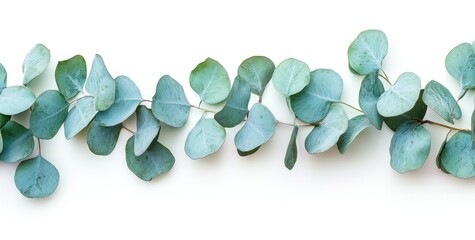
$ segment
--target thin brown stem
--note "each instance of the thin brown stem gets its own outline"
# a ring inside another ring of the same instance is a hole
[[[212,110],[208,109],[205,109],[200,106],[201,104],[201,102],[199,106],[193,105],[189,105],[194,108],[195,108],[204,112],[208,112],[215,113],[216,115],[217,111]]]
[[[454,127],[440,123],[429,120],[423,120],[419,122],[422,124],[426,124],[426,123],[428,124],[435,125],[446,128],[451,130],[460,131],[470,131],[469,129],[465,129]]]
[[[382,68],[381,70],[382,74],[378,74],[378,76],[380,76],[382,78],[391,85],[392,85],[391,81],[390,81],[388,76]]]
[[[352,108],[352,109],[362,113],[364,112],[362,110],[355,107],[345,102],[339,101],[338,103],[342,104],[350,108]]]

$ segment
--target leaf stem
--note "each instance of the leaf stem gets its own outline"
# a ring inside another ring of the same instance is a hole
[[[342,101],[338,101],[337,103],[339,103],[353,109],[353,110],[363,113],[363,111],[347,103]]]
[[[418,121],[422,124],[426,124],[426,123],[428,124],[435,125],[446,128],[451,130],[460,131],[469,131],[471,130],[459,128],[450,126],[440,123],[429,120],[424,120],[420,121],[422,120]]]
[[[133,134],[135,134],[135,132],[131,130],[123,125],[122,124],[122,128],[129,132]]]
[[[142,99],[142,102],[145,102],[152,103],[152,100],[144,99]]]
[[[382,78],[391,85],[392,85],[392,84],[389,79],[389,78],[383,69],[381,69],[382,74],[378,74],[378,76],[380,76]]]
[[[38,138],[36,138],[38,143],[38,152],[40,156],[42,156],[41,143],[40,139]]]
[[[206,112],[210,112],[215,114],[218,112],[213,110],[202,108],[200,105],[201,105],[201,101],[200,104],[199,106],[194,105],[190,105],[190,107],[192,107],[202,111],[206,113]]]

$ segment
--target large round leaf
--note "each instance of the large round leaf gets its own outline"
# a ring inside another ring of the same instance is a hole
[[[470,178],[475,176],[475,149],[472,148],[472,139],[470,131],[459,131],[450,138],[447,142],[441,154],[441,163],[444,169],[454,176],[461,178]]]
[[[294,126],[293,129],[286,152],[286,154],[284,160],[284,165],[285,165],[287,169],[291,170],[294,166],[296,162],[298,153],[297,145],[296,144],[296,140],[298,132],[299,127],[298,126]]]
[[[299,60],[292,58],[288,58],[279,64],[275,70],[272,77],[272,81],[274,86],[276,90],[288,97],[301,91],[304,87],[308,85],[310,81],[310,72],[309,68],[307,64]]]
[[[262,96],[266,86],[272,77],[275,67],[274,63],[268,58],[264,56],[255,56],[248,58],[241,63],[238,69],[238,75],[250,88],[253,93]]]
[[[415,121],[405,123],[398,128],[392,138],[390,148],[391,166],[396,172],[403,173],[418,169],[424,164],[430,152],[431,140],[431,135],[425,128]]]
[[[137,107],[140,103],[142,101],[142,97],[139,89],[132,80],[125,76],[118,76],[115,81],[116,82],[115,87],[115,100],[113,105],[112,105],[106,110],[98,113],[96,117],[96,121],[105,126],[114,126],[119,124],[123,122],[134,113]]]
[[[277,121],[270,110],[266,107],[259,103],[255,103],[251,109],[249,113],[248,119],[242,128],[239,130],[234,139],[235,145],[239,151],[244,152],[249,152],[257,148],[266,142],[271,139],[274,134],[276,126]]]
[[[91,152],[97,155],[107,156],[113,151],[117,143],[122,127],[122,125],[118,125],[107,127],[102,125],[96,121],[93,121],[88,131],[87,136],[87,145]]]
[[[187,99],[182,86],[174,79],[167,74],[159,79],[158,83],[157,83],[155,95],[153,96],[152,107],[152,111],[155,116],[161,121],[173,127],[181,127],[187,122],[189,115],[190,105]]]
[[[151,181],[155,177],[161,174],[168,172],[173,167],[175,160],[174,156],[172,154],[168,149],[158,142],[153,142],[149,147],[143,154],[139,156],[135,156],[134,151],[134,138],[132,135],[127,142],[126,147],[126,159],[128,167],[136,176],[145,181]]]
[[[307,151],[311,154],[320,153],[329,150],[332,146],[336,144],[340,136],[347,130],[348,126],[348,118],[345,112],[341,106],[335,104],[331,106],[327,116],[310,132],[305,141],[305,147]]]
[[[424,89],[422,89],[419,94],[419,97],[414,107],[409,111],[398,116],[392,117],[387,117],[383,118],[384,121],[389,128],[394,131],[403,123],[415,120],[423,120],[424,117],[427,111],[427,105],[423,102],[422,98],[424,91]]]
[[[59,130],[66,118],[68,114],[69,103],[65,99],[63,95],[59,92],[55,90],[48,90],[39,95],[33,107],[30,117],[30,128],[34,136],[41,139],[50,139],[54,137]]]
[[[313,123],[320,121],[326,116],[329,110],[331,103],[340,101],[340,99],[343,87],[343,82],[339,74],[329,69],[318,69],[310,73],[311,81],[301,92],[290,97],[290,101],[292,109],[297,117],[304,122]]]
[[[15,174],[14,180],[17,188],[25,197],[32,198],[39,198],[48,196],[53,193],[56,189],[58,185],[60,176],[58,171],[55,166],[45,159],[40,155],[39,155],[34,158],[26,160],[20,163],[17,168]]]
[[[30,50],[30,51],[25,58],[22,66],[22,70],[24,74],[23,83],[25,85],[38,76],[45,70],[48,65],[50,61],[50,52],[48,48],[41,44],[37,44],[34,48]]]
[[[218,151],[224,143],[226,136],[226,131],[216,120],[202,117],[188,135],[186,139],[185,146],[185,151],[188,156],[193,159],[198,159],[203,158]]]
[[[144,153],[157,136],[159,132],[160,128],[160,123],[153,115],[150,109],[145,106],[139,106],[136,111],[137,119],[136,124],[137,122],[137,130],[134,136],[135,140],[134,147],[134,155],[138,156]]]
[[[79,99],[76,104],[69,112],[66,118],[64,125],[64,130],[66,139],[70,139],[76,135],[89,124],[96,114],[97,113],[95,109],[94,102],[94,97],[87,96]]]
[[[377,107],[377,103],[380,97],[384,92],[385,90],[383,85],[378,77],[378,72],[374,72],[367,75],[362,81],[359,93],[359,104],[363,112],[367,117],[372,124],[380,131],[382,127],[383,120],[382,116],[378,112]]]
[[[213,59],[207,58],[206,60],[196,66],[192,71],[190,77],[190,84],[193,90],[200,96],[201,100],[209,104],[216,104],[221,102],[226,99],[230,91],[231,83],[228,75],[224,67],[220,63]]]
[[[3,150],[0,154],[0,161],[7,162],[16,162],[26,157],[32,153],[34,148],[34,140],[31,131],[27,129],[23,126],[13,121],[8,121],[1,129],[3,141]]]
[[[462,86],[464,90],[475,88],[475,52],[472,44],[466,43],[462,43],[451,50],[446,57],[445,61],[445,65],[448,72],[452,77],[461,82]]]
[[[15,115],[20,113],[26,110],[32,106],[35,101],[35,95],[29,88],[22,86],[15,86],[9,87],[3,89],[0,93],[0,114],[9,115]]]
[[[414,107],[419,96],[420,91],[421,87],[421,81],[419,77],[415,74],[410,72],[406,72],[401,74],[394,85],[393,85],[385,92],[381,96],[378,101],[377,106],[378,112],[384,117],[390,117],[397,116],[409,111]]]
[[[348,58],[350,67],[356,72],[361,75],[365,75],[372,72],[376,72],[380,70],[382,66],[382,62],[388,51],[388,41],[386,36],[383,31],[377,30],[367,30],[360,33],[357,37],[350,45],[348,51]]]
[[[342,134],[339,139],[337,143],[337,145],[338,149],[341,154],[345,153],[345,152],[347,148],[360,133],[365,129],[372,125],[368,118],[364,115],[360,115],[355,117],[354,117],[348,121],[348,127],[345,133]]]
[[[97,111],[105,111],[114,103],[115,99],[115,95],[116,91],[115,82],[113,78],[108,71],[101,56],[96,53],[85,87],[87,92],[95,96],[95,107]]]
[[[0,93],[7,85],[7,73],[3,65],[0,62]]]
[[[59,61],[56,67],[55,73],[55,77],[56,83],[58,87],[59,92],[68,100],[73,98],[82,90],[86,80],[87,75],[87,71],[86,62],[82,55],[77,55],[69,59],[63,61]]]
[[[250,98],[251,91],[248,85],[238,76],[235,79],[229,96],[223,109],[214,115],[214,118],[221,126],[231,128],[229,127],[234,127],[243,121],[245,117],[248,112],[248,106]]]
[[[453,124],[454,123],[453,119],[460,119],[462,115],[462,112],[455,99],[447,88],[441,84],[436,81],[432,80],[426,85],[425,90],[423,94],[422,98],[425,104],[433,110],[444,119],[449,122]]]

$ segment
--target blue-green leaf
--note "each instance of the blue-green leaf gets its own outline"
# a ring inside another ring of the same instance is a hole
[[[309,123],[314,123],[322,120],[327,114],[330,108],[331,102],[338,102],[340,99],[343,87],[343,82],[339,74],[329,69],[318,69],[310,73],[311,78],[310,83],[300,92],[290,97],[290,101],[292,109],[297,117],[304,122]]]
[[[7,85],[7,73],[3,65],[0,62],[0,93]]]
[[[145,181],[151,181],[155,177],[164,173],[168,172],[174,166],[175,159],[171,152],[164,146],[158,142],[154,141],[149,147],[143,154],[139,156],[135,156],[134,151],[134,138],[132,135],[127,142],[126,147],[126,159],[128,167],[136,176]]]
[[[208,58],[196,66],[192,71],[190,75],[190,84],[192,89],[200,96],[201,100],[209,104],[216,104],[221,102],[226,99],[230,91],[231,84],[229,77],[224,67],[220,63],[213,59]]]
[[[298,153],[297,145],[296,144],[296,140],[298,132],[299,127],[298,126],[294,126],[293,129],[289,143],[287,149],[286,154],[284,159],[284,163],[287,169],[291,170],[294,166],[296,162]]]
[[[372,72],[376,72],[380,70],[382,66],[382,62],[388,51],[388,41],[386,36],[383,31],[377,30],[367,30],[360,33],[357,37],[350,45],[348,51],[348,58],[350,67],[356,72],[361,75],[365,75]]]
[[[84,85],[86,81],[87,72],[86,62],[82,55],[77,55],[69,59],[63,61],[59,61],[56,67],[55,73],[55,77],[56,83],[58,87],[59,92],[68,100],[74,98],[79,92],[83,90]]]
[[[91,152],[97,155],[105,156],[110,154],[114,149],[118,140],[122,126],[123,125],[118,125],[107,127],[102,125],[96,121],[93,121],[88,131],[87,136],[87,144]]]
[[[433,110],[444,119],[449,122],[453,124],[454,123],[453,119],[460,119],[462,114],[461,110],[452,94],[450,92],[446,87],[436,81],[432,80],[426,85],[425,90],[423,94],[422,98],[425,104]]]
[[[305,141],[305,147],[307,151],[311,154],[320,153],[329,150],[332,146],[336,144],[340,136],[347,130],[348,126],[348,118],[345,112],[341,106],[333,104],[331,106],[327,116],[310,132]]]
[[[268,58],[264,56],[255,56],[248,58],[241,63],[238,69],[238,75],[250,88],[253,93],[262,96],[266,86],[272,77],[275,67],[274,63]]]
[[[337,145],[338,149],[341,154],[345,153],[345,152],[347,148],[360,133],[365,129],[372,125],[368,118],[364,115],[359,115],[355,117],[354,117],[348,121],[348,127],[345,133],[342,134],[339,139],[337,143]]]
[[[30,51],[25,58],[22,66],[22,70],[24,74],[23,83],[25,85],[38,76],[45,70],[48,65],[50,61],[50,52],[48,48],[41,44],[37,44],[34,48],[30,50]]]
[[[76,104],[69,112],[66,118],[64,125],[64,130],[66,139],[70,139],[79,133],[83,129],[88,125],[95,116],[97,112],[96,112],[94,104],[94,97],[88,96],[79,99]]]
[[[385,92],[381,96],[378,101],[377,105],[378,113],[385,117],[390,117],[397,116],[409,111],[414,107],[419,96],[420,91],[421,87],[421,81],[419,77],[415,74],[410,72],[406,72],[401,74],[395,83]]]
[[[32,106],[36,99],[35,95],[29,88],[22,86],[14,86],[8,87],[3,89],[0,93],[0,114],[9,115],[15,115],[20,113],[26,110]]]
[[[182,86],[175,80],[171,76],[166,75],[161,77],[157,84],[156,89],[155,95],[153,96],[152,107],[152,111],[156,118],[165,123],[173,127],[181,127],[187,122],[189,115],[190,105],[187,99]]]
[[[32,153],[34,148],[34,143],[33,136],[30,130],[26,129],[25,127],[20,124],[13,121],[9,121],[1,129],[3,141],[3,150],[0,154],[0,161],[5,162],[16,162],[26,157]]]
[[[135,139],[134,150],[134,155],[138,156],[144,153],[158,134],[161,126],[159,121],[154,117],[150,109],[145,106],[139,106],[136,111],[137,119],[136,124],[137,122],[137,130],[134,135]]]
[[[115,87],[115,100],[113,105],[112,105],[106,110],[98,113],[96,119],[99,123],[105,126],[112,126],[117,125],[123,122],[134,113],[137,107],[140,103],[142,101],[142,97],[139,89],[132,80],[125,76],[118,76],[115,81],[116,82]]]
[[[462,86],[464,90],[475,88],[475,52],[472,44],[466,43],[462,43],[451,50],[446,57],[445,61],[445,65],[448,72],[453,78],[461,82]]]
[[[229,128],[234,127],[243,121],[245,117],[248,112],[248,106],[250,98],[251,91],[248,85],[238,76],[235,79],[229,96],[223,109],[214,115],[214,118],[221,126]]]
[[[393,117],[387,117],[383,118],[384,121],[389,128],[394,131],[403,123],[415,120],[420,120],[422,121],[426,113],[427,109],[427,105],[423,102],[422,98],[424,91],[424,89],[422,89],[419,94],[419,97],[414,107],[409,111],[401,115]]]
[[[377,104],[378,100],[385,90],[383,85],[379,79],[377,71],[367,75],[362,81],[359,93],[359,104],[363,112],[367,117],[372,124],[379,130],[381,130],[383,121],[382,116],[378,112],[377,108]]]
[[[86,91],[95,96],[95,107],[97,111],[105,111],[114,103],[115,99],[115,95],[116,91],[115,82],[113,78],[108,71],[101,56],[96,53],[85,87]]]
[[[266,107],[259,103],[255,103],[251,109],[249,113],[248,119],[242,128],[239,130],[234,139],[235,145],[240,152],[249,152],[257,148],[266,142],[271,139],[274,134],[276,126],[277,121],[270,110]]]
[[[396,172],[403,173],[418,169],[424,164],[430,152],[431,140],[431,135],[425,128],[415,121],[410,121],[398,127],[392,138],[390,148],[391,162],[391,166]]]
[[[19,164],[16,170],[14,180],[17,188],[21,193],[23,195],[28,198],[39,198],[48,196],[52,194],[56,189],[59,183],[60,176],[58,171],[55,166],[45,159],[40,155],[30,159],[24,161]]]
[[[256,146],[256,148],[249,151],[242,151],[238,149],[237,150],[239,156],[243,157],[248,156],[258,151],[260,147],[259,145],[257,148]]]
[[[192,159],[198,159],[203,158],[218,151],[224,143],[226,136],[226,131],[216,120],[202,117],[188,135],[185,144],[185,151],[188,156]]]
[[[445,168],[442,163],[442,153],[445,148],[447,142],[447,138],[445,139],[444,139],[443,143],[442,143],[436,158],[436,164],[439,169],[443,172],[449,174],[449,173]],[[447,136],[448,138],[448,135]]]
[[[472,139],[470,131],[459,131],[452,136],[446,144],[441,154],[441,163],[444,169],[454,176],[461,178],[470,178],[475,176],[475,149],[472,148]]]
[[[274,86],[277,91],[283,94],[288,97],[302,91],[303,88],[309,84],[310,80],[310,70],[307,64],[299,60],[292,58],[288,58],[282,62],[276,67],[272,77],[272,81]]]
[[[65,99],[63,95],[59,91],[55,90],[48,90],[39,95],[33,107],[30,117],[30,128],[34,136],[41,139],[50,139],[54,137],[57,133],[64,122],[68,114],[69,103]]]

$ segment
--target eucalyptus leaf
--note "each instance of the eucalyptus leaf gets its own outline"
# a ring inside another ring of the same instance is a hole
[[[263,105],[259,103],[255,103],[251,109],[249,113],[248,119],[244,125],[237,133],[234,138],[235,146],[242,152],[248,152],[257,148],[266,142],[271,139],[274,134],[276,127],[277,121],[272,113],[268,108]]]
[[[252,93],[262,96],[266,86],[272,77],[275,67],[274,63],[268,58],[264,56],[255,56],[248,58],[241,63],[238,69],[238,76],[249,86]]]
[[[45,159],[40,155],[30,159],[24,161],[19,164],[16,170],[14,179],[16,187],[20,191],[23,196],[30,198],[39,198],[48,196],[52,194],[56,189],[59,183],[60,176],[58,171],[55,166]]]
[[[23,81],[23,85],[27,84],[42,73],[47,67],[50,61],[50,52],[48,48],[41,44],[37,44],[33,49],[32,48],[25,58],[22,66],[22,70],[24,75]]]
[[[115,96],[116,90],[114,78],[109,73],[101,56],[96,54],[88,77],[85,85],[86,91],[95,96],[95,107],[97,111],[104,111],[114,104],[115,100]]]
[[[185,142],[185,151],[188,156],[192,159],[198,159],[203,158],[218,151],[224,143],[226,136],[226,131],[216,120],[202,117],[188,135]]]
[[[400,115],[407,112],[412,109],[415,105],[419,95],[421,87],[421,81],[419,77],[415,74],[410,72],[406,72],[401,74],[395,83],[385,92],[381,95],[378,101],[377,106],[378,112],[384,117],[391,117]]]
[[[282,62],[276,67],[272,77],[272,81],[274,86],[277,91],[283,94],[288,97],[295,94],[301,91],[304,87],[308,85],[310,81],[310,72],[309,68],[307,64],[299,60],[292,58],[288,58]]]
[[[310,83],[300,92],[290,97],[291,106],[297,118],[307,123],[313,123],[321,121],[327,114],[330,108],[331,103],[340,101],[340,99],[343,87],[343,82],[339,74],[329,69],[318,69],[310,73]]]
[[[64,125],[64,130],[66,139],[70,139],[76,135],[88,125],[95,116],[97,112],[94,105],[94,97],[88,96],[79,99],[76,104],[69,112],[66,118]]]
[[[15,115],[20,113],[26,110],[32,106],[36,98],[34,93],[28,88],[24,86],[14,86],[8,87],[3,89],[0,93],[0,114],[7,115]]]
[[[250,98],[251,92],[249,86],[245,84],[243,80],[239,76],[235,78],[232,86],[230,94],[223,109],[214,115],[214,118],[221,126],[229,128],[234,127],[243,121],[245,117],[248,112],[248,106]]]
[[[448,72],[453,78],[461,82],[462,88],[465,90],[475,88],[475,52],[472,44],[466,43],[462,43],[451,50],[446,57],[445,61],[445,65]]]
[[[93,121],[88,131],[87,136],[87,145],[91,152],[97,155],[106,156],[110,154],[114,149],[117,143],[122,127],[122,125],[118,125],[107,127],[101,125],[98,121]]]
[[[13,121],[9,121],[1,129],[3,141],[3,150],[0,154],[0,161],[5,162],[16,162],[26,157],[32,153],[34,148],[34,143],[33,136],[30,130],[26,129],[25,127],[20,124]]]
[[[139,106],[136,111],[137,119],[136,124],[137,122],[137,130],[134,136],[134,155],[138,156],[144,153],[157,136],[159,132],[161,126],[159,121],[155,118],[150,109],[145,106]]]
[[[3,65],[0,62],[0,93],[7,85],[7,73]]]
[[[423,102],[422,98],[424,91],[424,89],[422,89],[419,94],[419,97],[414,107],[409,111],[401,115],[393,117],[383,118],[385,123],[386,123],[389,128],[394,131],[402,124],[409,121],[418,120],[422,121],[426,113],[427,109],[427,105]]]
[[[398,128],[392,138],[390,148],[391,162],[391,166],[396,172],[403,173],[418,169],[424,164],[430,152],[431,140],[431,135],[423,126],[413,120],[412,122],[405,123]]]
[[[63,61],[59,61],[56,67],[55,73],[55,77],[56,83],[58,87],[59,92],[68,100],[74,98],[79,92],[83,90],[84,85],[86,81],[87,73],[87,69],[86,62],[83,56],[79,55],[75,55],[75,56],[69,59]]]
[[[461,178],[470,178],[475,176],[475,149],[472,148],[472,137],[470,131],[458,131],[448,140],[441,154],[441,163],[444,169],[454,176]]]
[[[365,129],[372,125],[368,118],[364,115],[358,115],[358,116],[351,118],[348,122],[348,127],[345,133],[342,134],[339,139],[337,143],[337,145],[338,149],[341,154],[345,153],[345,152],[347,148],[360,133]]]
[[[65,120],[68,114],[69,103],[65,99],[63,95],[57,90],[47,90],[38,96],[32,110],[30,117],[30,128],[34,136],[41,139],[50,139],[54,137],[57,133],[61,127]]]
[[[253,154],[259,150],[260,146],[256,147],[256,148],[249,151],[240,151],[238,148],[237,151],[239,156],[243,157],[248,156],[252,154]]]
[[[379,71],[382,67],[382,62],[388,51],[388,41],[386,36],[383,31],[377,30],[367,30],[360,33],[357,37],[350,45],[348,51],[348,57],[350,68],[356,72],[361,75],[365,75],[370,73]]]
[[[174,79],[168,75],[166,75],[160,78],[156,86],[156,91],[153,97],[152,106],[152,111],[155,117],[161,121],[173,127],[181,127],[187,122],[189,115],[190,105],[187,99],[182,86]]]
[[[442,153],[445,148],[447,142],[447,138],[445,139],[444,139],[443,143],[442,143],[436,158],[436,164],[439,169],[443,172],[447,174],[449,174],[449,173],[445,168],[442,163]]]
[[[298,151],[296,143],[296,140],[298,132],[299,127],[298,126],[294,126],[293,129],[289,143],[287,148],[286,153],[284,160],[284,163],[287,169],[292,170],[295,164],[297,159]]]
[[[359,104],[363,112],[372,124],[380,131],[382,127],[383,120],[382,116],[378,112],[377,107],[377,103],[380,97],[384,92],[385,90],[383,85],[378,77],[378,72],[373,72],[366,75],[362,82],[359,93]]]
[[[424,93],[422,97],[424,103],[445,120],[453,124],[454,123],[453,119],[460,119],[462,115],[462,112],[455,99],[447,88],[441,84],[436,81],[432,80],[426,85]]]
[[[209,104],[216,104],[221,102],[226,99],[230,91],[231,83],[228,75],[224,67],[220,63],[215,60],[211,58],[207,58],[206,60],[196,66],[192,71],[190,75],[190,84],[192,89],[200,96],[201,100]]]

